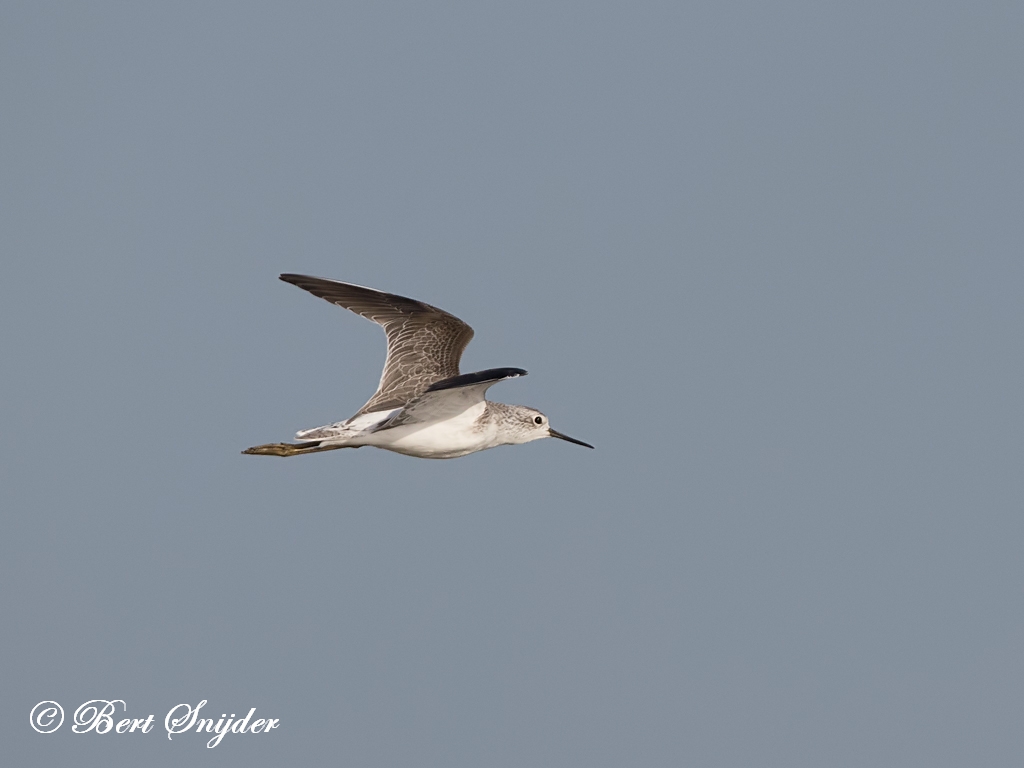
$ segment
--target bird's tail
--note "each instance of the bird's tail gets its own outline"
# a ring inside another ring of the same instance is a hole
[[[260,445],[246,449],[241,453],[252,455],[289,456],[333,450],[348,447],[359,447],[333,443],[324,444],[317,442],[306,442],[304,443],[277,443]]]

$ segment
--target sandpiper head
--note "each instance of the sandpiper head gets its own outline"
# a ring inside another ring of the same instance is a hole
[[[558,438],[573,443],[590,448],[594,446],[558,432],[550,427],[548,418],[542,413],[532,408],[524,406],[508,406],[511,410],[511,428],[508,432],[509,441],[515,444],[521,444],[548,437]]]

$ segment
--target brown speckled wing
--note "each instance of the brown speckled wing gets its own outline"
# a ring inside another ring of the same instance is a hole
[[[449,313],[419,301],[359,286],[321,278],[292,274],[282,274],[280,278],[334,304],[350,310],[382,326],[387,336],[388,353],[378,390],[357,414],[402,407],[425,391],[432,383],[459,375],[459,363],[462,353],[473,336],[472,328]]]

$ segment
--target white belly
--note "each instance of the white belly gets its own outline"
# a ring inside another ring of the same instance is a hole
[[[477,418],[483,410],[483,402],[480,408],[474,407],[451,419],[437,422],[409,424],[369,434],[359,439],[359,444],[369,445],[421,458],[455,458],[498,445],[496,428],[492,425],[481,428],[477,423]]]

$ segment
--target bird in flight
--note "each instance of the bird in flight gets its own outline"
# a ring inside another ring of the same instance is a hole
[[[248,448],[243,454],[289,456],[361,446],[372,446],[416,457],[441,459],[454,458],[501,445],[522,444],[550,436],[590,448],[594,447],[554,430],[545,415],[530,407],[492,402],[485,399],[486,390],[499,381],[528,374],[520,368],[497,368],[460,375],[459,358],[474,334],[471,327],[451,314],[419,301],[339,281],[294,274],[281,274],[280,279],[381,325],[387,336],[388,353],[378,389],[368,402],[349,420],[297,432],[295,443],[272,443]]]

